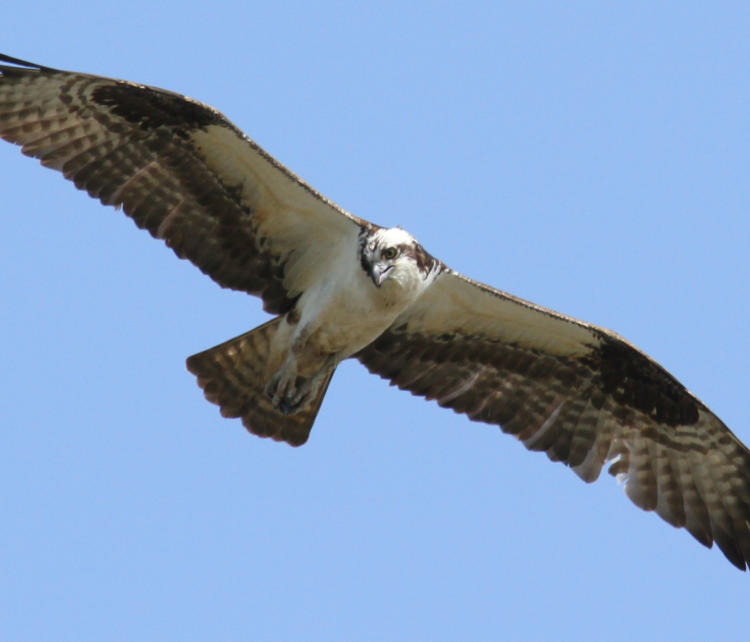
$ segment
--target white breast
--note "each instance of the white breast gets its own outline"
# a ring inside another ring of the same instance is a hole
[[[395,280],[380,288],[376,287],[360,266],[356,250],[348,247],[334,263],[334,268],[324,275],[319,283],[305,292],[298,303],[300,320],[294,333],[293,341],[305,343],[302,351],[340,355],[341,359],[350,356],[370,343],[389,327],[398,315],[413,302],[418,294],[413,288]]]

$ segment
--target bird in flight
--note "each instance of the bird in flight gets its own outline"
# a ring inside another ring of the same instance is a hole
[[[208,400],[218,405],[224,417],[239,417],[250,432],[297,446],[305,444],[334,370],[343,359],[352,358],[396,386],[514,435],[530,450],[545,452],[551,460],[563,462],[587,483],[596,480],[606,463],[610,474],[624,479],[626,493],[639,508],[656,512],[671,525],[685,528],[706,547],[715,542],[733,565],[743,570],[750,564],[750,451],[707,407],[658,364],[615,333],[544,308],[469,279],[430,255],[409,233],[400,228],[384,228],[349,214],[311,188],[249,139],[217,110],[182,95],[141,84],[49,68],[0,54],[0,135],[102,202],[119,209],[222,286],[259,296],[274,318],[254,330],[188,358],[187,364]]]

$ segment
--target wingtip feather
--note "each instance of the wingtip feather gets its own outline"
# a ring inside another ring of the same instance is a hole
[[[0,62],[8,63],[20,67],[36,70],[50,72],[59,70],[53,68],[10,56],[0,53]],[[3,70],[8,69],[13,69],[11,68],[3,68]]]

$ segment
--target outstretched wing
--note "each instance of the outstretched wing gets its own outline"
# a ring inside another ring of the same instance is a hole
[[[262,296],[267,312],[284,313],[335,253],[331,250],[341,242],[354,244],[363,222],[338,208],[274,160],[216,110],[182,95],[125,81],[56,70],[1,55],[0,60],[16,66],[0,65],[0,138],[22,146],[23,153],[40,159],[43,165],[61,171],[64,176],[104,204],[122,208],[141,227],[162,240],[181,258],[187,258],[222,286]]]
[[[635,504],[646,510],[654,510],[671,525],[685,528],[708,548],[715,541],[730,561],[743,571],[750,562],[750,452],[715,415],[662,367],[614,333],[547,310],[475,282],[448,270],[377,340],[355,356],[371,371],[391,380],[392,384],[469,416],[473,420],[494,424],[518,438],[530,450],[545,451],[551,460],[564,462],[588,483],[597,479],[604,464],[610,461],[609,473],[626,478],[626,492]]]

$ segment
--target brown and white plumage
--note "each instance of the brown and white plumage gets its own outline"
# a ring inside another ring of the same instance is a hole
[[[0,136],[64,175],[103,203],[120,207],[137,223],[223,286],[261,296],[265,310],[280,316],[255,330],[188,359],[208,399],[220,405],[223,415],[240,417],[251,432],[298,445],[306,440],[332,373],[341,359],[352,356],[393,384],[517,436],[530,450],[544,450],[551,459],[565,463],[586,481],[594,481],[607,461],[612,474],[625,476],[627,493],[640,508],[657,511],[668,523],[686,528],[707,547],[715,541],[733,564],[744,570],[750,559],[750,453],[726,426],[664,369],[615,334],[534,305],[465,278],[433,259],[406,232],[380,229],[337,208],[270,157],[212,108],[177,94],[132,83],[50,69],[0,55],[10,66],[0,66]]]

